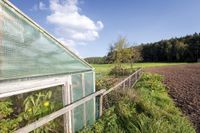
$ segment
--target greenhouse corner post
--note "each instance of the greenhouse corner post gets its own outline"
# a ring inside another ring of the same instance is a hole
[[[96,83],[95,70],[93,70],[93,91],[96,92]],[[97,112],[96,103],[96,96],[94,99],[94,122],[96,119],[96,110]]]
[[[2,43],[3,35],[2,31],[3,23],[3,14],[2,7],[0,4],[0,52],[1,54],[3,50],[2,49]],[[0,56],[0,76],[1,74],[1,69],[3,61],[2,56]]]
[[[82,82],[83,96],[84,98],[85,96],[85,88],[86,90],[85,85],[85,81],[84,74],[83,72],[81,76],[83,76],[81,78]],[[84,106],[83,112],[84,110],[83,114],[84,120],[84,126],[86,126],[86,104],[85,102],[83,106]]]
[[[62,92],[63,102],[63,106],[66,106],[71,103],[70,98],[71,100],[70,95],[70,86],[71,86],[70,82],[70,78],[68,76],[67,82],[65,82],[65,83],[62,87]],[[71,117],[71,111],[69,111],[63,115],[64,119],[64,133],[70,133],[72,132],[71,127],[71,121],[70,123]]]

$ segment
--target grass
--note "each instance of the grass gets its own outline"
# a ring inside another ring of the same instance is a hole
[[[158,75],[154,74],[144,74],[134,88],[124,93],[121,98],[115,100],[119,101],[111,108],[107,110],[101,118],[95,123],[93,127],[82,130],[81,133],[195,133],[195,129],[193,128],[191,124],[181,112],[175,105],[172,99],[169,97],[165,87],[162,82],[162,77]]]
[[[134,63],[133,68],[144,67],[142,68],[153,67],[166,66],[173,65],[188,64],[186,63]],[[113,66],[114,68],[114,64],[92,64],[92,65],[95,69],[97,73],[102,73],[107,74],[110,70]],[[130,68],[130,64],[123,64],[124,67],[129,68]]]

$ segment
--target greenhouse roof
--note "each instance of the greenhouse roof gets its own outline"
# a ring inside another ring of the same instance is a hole
[[[41,76],[45,76],[63,74],[67,74],[88,71],[94,70],[90,65],[68,49],[59,41],[51,35],[23,13],[7,0],[1,0],[0,3],[0,81],[5,80],[14,79],[27,78]]]

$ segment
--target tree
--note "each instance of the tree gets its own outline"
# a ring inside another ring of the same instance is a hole
[[[109,47],[109,51],[106,57],[106,63],[114,63],[114,56],[113,51],[114,53],[114,48],[113,44],[110,44]]]
[[[133,63],[134,63],[142,60],[141,53],[138,49],[134,48],[132,48],[131,51],[131,55],[130,59],[131,67],[132,69]]]
[[[118,66],[116,67],[121,67],[121,63],[124,63],[122,62],[128,59],[126,59],[128,54],[130,53],[128,52],[130,51],[126,50],[128,46],[127,39],[125,37],[121,36],[120,36],[117,41],[118,42],[114,43],[114,49],[113,53],[114,63]]]

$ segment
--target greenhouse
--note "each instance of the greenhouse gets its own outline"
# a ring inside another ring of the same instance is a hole
[[[43,29],[32,20],[24,14],[11,3],[6,0],[1,0],[0,3],[0,132],[38,132],[75,132],[81,129],[85,126],[93,124],[96,117],[96,98],[94,97],[69,111],[66,111],[64,107],[85,97],[92,95],[95,91],[95,76],[94,69],[82,59],[68,49],[60,42],[55,38]]]

